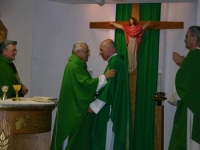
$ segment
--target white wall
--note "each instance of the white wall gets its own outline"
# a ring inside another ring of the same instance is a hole
[[[99,55],[99,43],[106,38],[113,38],[113,31],[100,29],[89,29],[89,22],[96,21],[107,21],[114,20],[115,14],[115,5],[105,5],[101,7],[95,4],[66,4],[43,0],[8,0],[0,2],[0,18],[8,29],[8,39],[18,40],[18,54],[17,59],[15,62],[23,83],[27,85],[30,90],[29,96],[39,95],[44,96],[58,97],[64,68],[68,58],[70,56],[73,43],[78,40],[83,40],[87,42],[91,51],[91,57],[89,58],[88,67],[93,69],[93,76],[98,76],[102,73],[106,64]],[[161,30],[159,69],[162,73],[162,85],[161,89],[166,92],[167,99],[169,98],[173,89],[173,82],[175,74],[178,68],[172,60],[172,52],[175,51],[179,52],[184,55],[188,54],[183,41],[188,27],[196,23],[196,4],[188,3],[174,4],[163,4],[161,20],[166,21],[184,21],[184,29]],[[171,134],[171,130],[175,108],[164,101],[165,109],[165,141],[164,145],[166,150],[167,150],[169,139]]]
[[[200,25],[200,0],[197,0],[196,2],[197,16],[197,25]]]
[[[78,40],[82,40],[88,43],[89,47],[91,51],[91,56],[88,63],[88,68],[92,68],[94,76],[102,74],[104,67],[106,63],[102,61],[102,58],[98,55],[99,49],[99,44],[104,38],[109,38],[110,34],[110,30],[95,30],[89,28],[89,22],[96,21],[111,20],[113,7],[115,5],[107,5],[100,7],[95,4],[76,4],[78,5],[70,4],[65,4],[47,1],[34,0],[34,34],[32,62],[32,71],[31,94],[48,95],[54,97],[58,97],[64,68],[68,58],[71,54],[72,47],[74,42]]]

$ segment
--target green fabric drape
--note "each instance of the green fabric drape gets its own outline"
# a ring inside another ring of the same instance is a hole
[[[140,149],[149,150],[154,150],[154,113],[155,103],[152,98],[155,91],[156,93],[157,83],[158,67],[159,45],[159,30],[148,30],[143,34],[142,40],[138,54],[137,79],[136,103],[135,125],[134,126],[134,150],[142,150]],[[140,20],[147,21],[151,20],[152,21],[160,21],[160,15],[161,3],[154,3],[152,4],[140,4]],[[116,9],[116,21],[129,20],[131,14],[132,4],[117,4]],[[126,62],[128,62],[127,53],[124,34],[123,31],[116,30],[115,36],[115,40],[117,47],[118,53],[124,55]]]

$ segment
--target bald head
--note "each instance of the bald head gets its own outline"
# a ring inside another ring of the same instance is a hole
[[[99,53],[102,57],[104,60],[108,60],[115,52],[116,54],[116,47],[115,42],[111,39],[108,39],[104,40],[102,43],[101,41],[100,48],[100,53]]]
[[[105,45],[105,46],[110,48],[111,51],[113,51],[113,53],[116,53],[116,46],[115,42],[111,39],[108,39],[104,40],[101,44]]]

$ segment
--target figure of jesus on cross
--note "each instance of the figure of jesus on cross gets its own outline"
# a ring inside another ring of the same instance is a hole
[[[143,25],[139,25],[137,20],[133,17],[132,16],[129,20],[129,25],[122,25],[117,23],[111,22],[110,23],[110,24],[119,29],[121,29],[123,30],[125,35],[127,48],[128,52],[129,69],[129,73],[131,73],[136,69],[137,65],[137,52],[139,48],[142,38],[143,33],[144,33],[146,28],[150,23],[150,21],[147,22]]]
[[[141,38],[146,29],[178,29],[183,28],[183,22],[179,22],[157,21],[147,21],[149,22],[143,21],[139,21],[139,4],[133,4],[132,7],[132,12],[131,16],[132,16],[129,21],[129,25],[128,27],[127,21],[109,22],[90,22],[90,28],[107,29],[114,29],[116,28],[121,29],[124,31],[125,35],[128,52],[129,64],[129,73],[132,74],[134,73],[137,66],[137,51],[138,51],[141,40]]]

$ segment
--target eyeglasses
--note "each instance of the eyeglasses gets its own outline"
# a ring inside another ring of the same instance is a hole
[[[7,48],[5,49],[14,53],[17,52],[17,49],[9,49]]]
[[[79,51],[86,54],[90,54],[90,50],[81,50]]]

